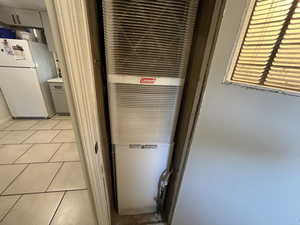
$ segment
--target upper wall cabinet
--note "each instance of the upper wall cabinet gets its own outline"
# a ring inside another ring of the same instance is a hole
[[[38,11],[23,9],[17,9],[16,8],[15,13],[17,19],[18,25],[22,26],[33,27],[39,27],[39,28],[43,27],[40,15]]]
[[[13,8],[4,7],[0,7],[0,21],[6,24],[13,25],[17,24],[17,22],[15,16],[15,9]]]
[[[25,9],[18,9],[6,7],[1,7],[0,10],[0,21],[7,24],[17,26],[29,27],[33,27],[42,28],[42,23],[40,15],[38,11]]]

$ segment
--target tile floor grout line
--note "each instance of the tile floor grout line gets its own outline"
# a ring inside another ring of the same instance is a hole
[[[59,134],[61,130],[60,129],[58,133],[53,136],[55,137],[52,137],[49,141],[45,142],[40,142],[34,144],[56,144],[55,143],[55,142],[53,143],[52,140]],[[46,131],[44,132],[51,131],[58,131],[56,130],[36,130],[35,129],[34,134],[33,134],[29,137],[25,139],[27,140],[24,140],[24,142],[26,141],[36,133],[40,132],[41,131]],[[33,143],[26,143],[28,144],[32,144]],[[27,144],[25,143],[23,143],[25,144]]]
[[[14,145],[29,144],[54,144],[69,143],[76,143],[76,140],[75,142],[73,141],[65,141],[63,142],[46,142],[32,143],[14,143],[4,144],[0,144],[1,145]]]
[[[67,121],[71,121],[72,120],[63,119],[61,120],[60,121],[60,122],[55,125],[52,129],[53,130],[58,130],[56,129],[65,130],[72,130],[73,129],[73,124],[72,127],[72,128],[54,128],[60,125],[58,124],[60,124]],[[72,122],[70,123],[72,124]]]
[[[53,177],[50,182],[46,189],[46,193],[47,192],[55,178],[63,166],[64,164],[64,162],[62,162],[60,167],[58,169]]]
[[[54,156],[61,148],[64,143],[59,143],[60,145],[58,148],[50,158],[47,162],[51,162],[51,160]]]
[[[32,125],[25,129],[26,128],[22,129],[17,129],[9,130],[9,127],[14,125],[14,123],[10,125],[5,129],[8,131],[19,131],[32,130],[30,129],[41,121],[37,121],[33,120],[36,122],[32,124]],[[21,121],[21,122],[26,121],[26,119],[24,120],[18,120],[20,121],[16,120],[15,121],[15,122],[18,121],[17,123]],[[29,121],[28,119],[27,121]]]
[[[62,131],[63,130],[58,130],[60,131],[48,142],[50,143],[54,143],[52,142]]]
[[[68,189],[64,189],[52,191],[44,191],[30,192],[26,192],[18,193],[8,194],[0,195],[0,197],[14,196],[17,195],[34,195],[41,194],[54,193],[68,191],[81,191],[88,190],[88,188],[86,187],[84,188]]]
[[[80,162],[81,164],[81,160],[79,159],[77,160],[65,160],[59,161],[45,162],[46,163],[67,163],[76,162]]]
[[[27,144],[25,143],[24,142],[34,135],[34,134],[38,132],[33,130],[33,133],[26,138],[21,142],[18,144]],[[32,131],[30,130],[25,130],[28,131]]]
[[[34,126],[38,125],[36,124],[32,127],[31,128],[31,130],[52,130],[53,128],[54,127],[59,123],[57,122],[56,121],[51,118],[52,119],[48,119],[39,121],[39,123],[40,123],[44,121],[52,121],[56,122],[51,128],[45,128],[47,129],[43,128],[40,128],[32,129]]]
[[[77,162],[81,162],[81,160],[79,159],[77,160],[69,160],[55,161],[51,162],[47,161],[36,162],[20,163],[6,163],[0,164],[0,166],[11,165],[23,165],[38,164],[45,164],[58,163],[62,163]]]
[[[79,191],[88,190],[88,188],[86,187],[84,188],[68,189],[55,190],[51,191],[44,191],[34,192],[16,193],[8,194],[0,195],[0,197],[12,196],[19,195],[30,195],[39,194],[54,193],[67,191],[68,192],[75,191]]]
[[[38,121],[31,126],[30,127],[29,126],[27,130],[31,130],[31,128],[35,126],[37,124],[41,122],[43,120],[40,120]]]
[[[5,219],[15,206],[23,196],[22,193],[10,208],[9,208],[7,212],[0,221],[0,223]]]
[[[64,191],[63,195],[58,205],[57,206],[57,207],[54,213],[53,214],[53,215],[50,220],[48,224],[49,225],[51,224],[58,210],[59,209],[62,202],[65,196],[67,191]]]
[[[30,130],[36,130],[31,128],[33,128],[33,127],[41,123],[42,120],[39,121],[35,124],[29,128],[27,129]]]
[[[53,128],[49,130],[62,130],[60,131],[67,130],[73,130],[73,128],[63,129],[64,128],[56,129]]]
[[[59,121],[52,120],[56,122],[49,130],[55,130],[57,129],[53,129],[59,124]]]
[[[50,129],[55,130],[56,130],[55,127],[59,125],[59,124],[63,122],[61,121],[59,121],[55,126]]]
[[[22,154],[22,155],[17,158],[13,163],[7,165],[16,164],[29,164],[46,163],[55,163],[64,162],[62,161],[51,162],[49,161],[59,149],[63,143],[33,143],[35,144],[30,144],[28,145],[33,145],[23,153]],[[40,161],[31,162],[17,163],[17,160],[20,158],[30,150],[33,146],[34,145],[54,145],[56,144],[60,145],[59,146],[57,150],[55,150],[55,151],[47,161],[41,161],[39,162]],[[4,165],[2,164],[0,164],[0,165]]]
[[[3,194],[13,183],[24,171],[28,168],[30,164],[27,164],[27,166],[25,166],[23,170],[10,182],[9,183],[6,187],[0,194],[0,195],[4,195]]]
[[[23,153],[12,162],[12,164],[19,164],[21,163],[16,163],[16,161],[20,158],[32,148],[34,144],[28,144],[31,146],[27,148],[29,149],[25,150],[25,152]],[[28,163],[23,163],[26,164]]]
[[[36,130],[51,130],[59,123],[55,121],[56,123],[49,128],[45,128],[47,129],[43,128],[42,129],[40,128],[36,128]],[[54,121],[52,119],[48,119],[46,120],[42,120],[45,121]],[[42,122],[41,120],[40,122]]]
[[[10,122],[12,123],[0,129],[2,131],[4,131],[12,124],[16,122],[12,119],[10,119],[8,120],[7,121],[0,124],[1,125],[2,124],[3,125]]]
[[[9,136],[9,131],[7,131],[7,132],[4,136],[0,138],[0,140],[4,139],[8,134]],[[3,132],[4,132],[4,131],[3,130]]]

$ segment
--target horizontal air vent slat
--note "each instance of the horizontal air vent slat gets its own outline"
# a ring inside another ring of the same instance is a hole
[[[180,1],[174,0],[157,0],[153,1],[143,0],[103,0],[103,7],[105,22],[105,38],[108,69],[108,74],[121,74],[141,76],[149,76],[149,75],[173,77],[181,77],[185,76],[188,59],[193,31],[194,22],[198,3],[198,0],[184,0]]]
[[[112,125],[113,143],[135,143],[139,141],[149,142],[166,143],[170,142],[173,134],[174,125],[176,121],[176,112],[178,105],[179,97],[182,90],[182,86],[167,86],[126,84],[114,83],[115,84],[109,83],[110,97],[110,109]],[[136,132],[127,132],[130,130],[135,131]]]

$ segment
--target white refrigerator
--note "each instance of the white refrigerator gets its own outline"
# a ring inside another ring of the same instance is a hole
[[[13,118],[49,118],[54,113],[53,109],[53,105],[49,88],[47,82],[47,80],[55,77],[55,65],[51,54],[45,44],[23,40],[11,39],[0,39],[0,87]]]

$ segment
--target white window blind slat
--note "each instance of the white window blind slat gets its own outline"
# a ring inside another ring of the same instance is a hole
[[[299,11],[300,3],[298,2],[296,7],[287,27],[287,29],[278,48],[278,52],[275,56],[270,68],[269,74],[267,76],[265,85],[272,86],[276,85],[277,88],[279,84],[282,85],[282,88],[300,91],[300,30],[300,15]],[[294,54],[299,50],[299,53]],[[276,76],[273,76],[275,72]],[[278,72],[281,71],[281,74]]]
[[[300,91],[300,5],[299,0],[257,0],[250,18],[246,32],[244,35],[244,39],[237,58],[231,79],[233,81],[277,88]]]

